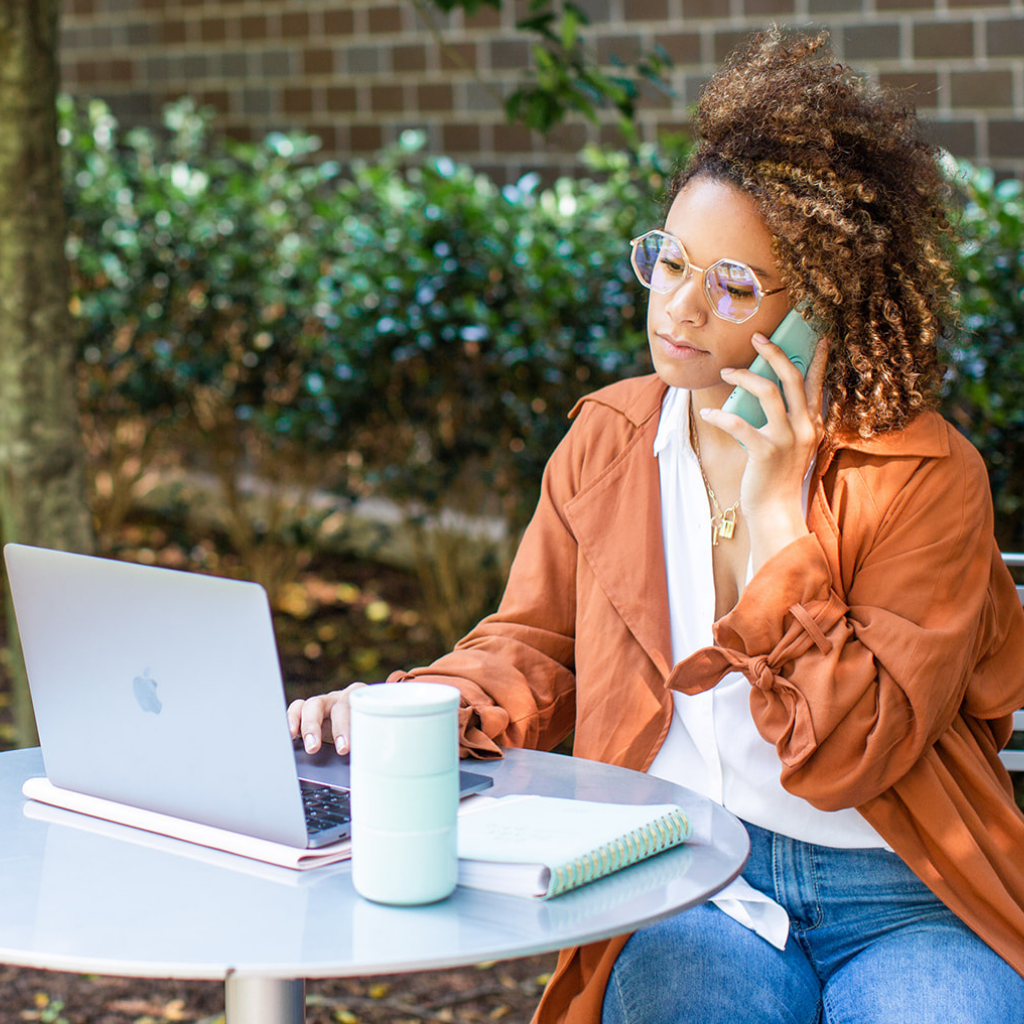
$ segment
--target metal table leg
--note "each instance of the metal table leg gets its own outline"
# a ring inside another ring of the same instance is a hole
[[[279,979],[251,976],[229,975],[225,982],[225,1024],[305,1024],[305,983],[303,979]]]

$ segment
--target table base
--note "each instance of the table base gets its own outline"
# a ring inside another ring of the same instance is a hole
[[[305,1024],[305,983],[303,979],[279,979],[251,976],[230,975],[225,982],[225,1024]]]

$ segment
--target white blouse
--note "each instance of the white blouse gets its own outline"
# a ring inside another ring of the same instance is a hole
[[[784,789],[780,781],[780,763],[774,747],[759,735],[749,711],[750,684],[740,672],[731,672],[709,691],[693,696],[674,693],[674,713],[667,737],[648,773],[688,787],[725,806],[742,820],[805,842],[840,848],[887,847],[882,837],[856,810],[822,811]],[[669,387],[664,400],[654,450],[659,462],[664,549],[669,601],[673,660],[677,663],[713,641],[715,594],[711,548],[711,520],[706,491],[688,432],[689,391]],[[733,901],[732,885],[721,893],[722,904]],[[811,471],[804,480],[804,508],[806,512]],[[752,909],[735,908],[739,920]],[[758,931],[755,908],[753,921],[743,921]],[[753,574],[748,562],[747,579]]]

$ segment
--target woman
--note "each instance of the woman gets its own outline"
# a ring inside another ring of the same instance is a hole
[[[1024,823],[996,753],[1009,737],[1011,712],[1024,703],[1024,615],[995,545],[986,473],[976,451],[932,411],[941,372],[935,346],[952,322],[947,182],[911,111],[829,60],[823,39],[793,39],[772,30],[730,59],[708,84],[698,110],[699,145],[672,186],[665,228],[634,241],[633,266],[651,291],[647,326],[656,374],[622,382],[584,399],[546,471],[539,506],[520,547],[501,606],[437,663],[395,678],[444,681],[462,689],[462,752],[488,758],[507,746],[552,747],[574,730],[574,753],[670,778],[722,802],[748,824],[753,848],[741,885],[723,899],[623,938],[564,952],[537,1014],[542,1022],[797,1021],[1024,1021]],[[291,705],[291,729],[315,750],[328,727],[340,751],[347,749],[347,694],[342,691]],[[822,337],[806,380],[768,337],[796,306]],[[759,430],[721,407],[736,386],[756,395],[768,421]],[[776,371],[778,387],[746,369],[758,354]]]

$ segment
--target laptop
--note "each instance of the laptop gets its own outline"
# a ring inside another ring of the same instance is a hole
[[[9,543],[4,552],[47,776],[52,786],[291,847],[316,849],[349,837],[347,761],[327,750],[312,759],[295,746],[287,726],[284,688],[268,598],[259,584]],[[487,775],[460,772],[461,796],[492,785]]]

